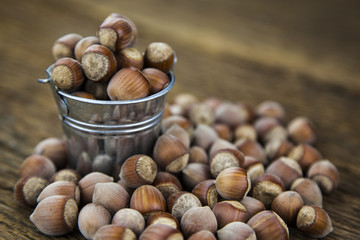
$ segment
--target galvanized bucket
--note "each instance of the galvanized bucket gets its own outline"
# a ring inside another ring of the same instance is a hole
[[[117,174],[122,162],[131,155],[138,154],[152,154],[152,150],[156,140],[160,132],[160,125],[166,101],[167,94],[174,85],[175,78],[172,70],[168,75],[170,80],[170,84],[160,92],[142,99],[122,101],[111,101],[86,99],[69,94],[60,90],[55,86],[51,76],[51,72],[53,64],[46,71],[48,77],[45,79],[37,79],[41,83],[48,83],[51,89],[58,108],[59,116],[68,148],[68,163],[69,167],[77,170],[84,175],[93,171],[99,171],[110,175]]]

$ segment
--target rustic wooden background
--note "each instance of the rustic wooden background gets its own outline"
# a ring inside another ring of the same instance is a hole
[[[139,0],[135,1],[109,0],[98,1],[92,0],[63,1],[47,0],[2,0],[0,11],[0,173],[0,239],[83,239],[78,232],[67,237],[49,238],[38,232],[28,219],[32,210],[13,201],[13,187],[18,178],[18,169],[24,158],[30,154],[38,141],[51,136],[61,136],[61,129],[55,105],[48,86],[36,83],[36,79],[45,76],[44,70],[53,62],[51,47],[56,38],[70,32],[76,32],[85,36],[94,35],[101,21],[111,12],[119,12],[131,18],[139,29],[138,49],[143,49],[151,41],[166,41],[175,49],[178,59],[175,69],[176,83],[169,96],[170,101],[177,93],[188,92],[195,94],[200,98],[215,96],[233,101],[242,100],[254,106],[264,100],[272,99],[280,102],[287,109],[287,120],[300,115],[307,116],[314,122],[318,136],[317,146],[324,156],[333,162],[340,169],[341,179],[339,189],[324,199],[324,207],[332,218],[334,232],[325,239],[358,239],[360,234],[360,139],[360,24],[360,1],[327,0],[311,1],[242,1],[236,0],[212,1],[206,0],[193,1]],[[291,229],[291,239],[306,239],[298,232]]]

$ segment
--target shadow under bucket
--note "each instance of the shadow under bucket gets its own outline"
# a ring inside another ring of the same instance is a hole
[[[77,170],[80,174],[84,175],[90,172],[97,171],[116,176],[123,161],[132,155],[137,154],[146,154],[151,155],[156,140],[160,133],[160,125],[166,101],[167,94],[173,86],[175,81],[174,75],[172,71],[168,74],[170,81],[169,85],[160,92],[141,99],[122,101],[115,101],[95,100],[78,97],[57,89],[52,79],[51,74],[53,64],[46,71],[48,78],[44,79],[37,79],[41,83],[48,83],[51,89],[58,108],[59,115],[66,140],[68,153],[68,163],[69,167]]]

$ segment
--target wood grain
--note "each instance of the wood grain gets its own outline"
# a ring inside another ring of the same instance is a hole
[[[360,16],[358,12],[360,5],[358,1],[324,0],[310,2],[306,1],[240,1],[236,0],[214,1],[167,1],[163,0],[145,1],[84,0],[72,1],[21,0],[15,1],[3,0],[0,10],[0,74],[0,152],[0,239],[84,239],[79,233],[57,238],[47,237],[38,232],[28,219],[32,209],[20,205],[13,200],[13,187],[18,178],[18,170],[24,158],[30,154],[35,144],[46,137],[61,136],[62,132],[55,103],[48,86],[36,83],[36,79],[45,76],[44,70],[54,61],[51,55],[51,46],[58,37],[70,32],[76,32],[85,36],[94,35],[101,21],[111,12],[119,12],[131,18],[137,25],[139,32],[138,49],[143,50],[151,41],[164,41],[169,43],[177,53],[178,61],[175,67],[176,83],[169,96],[169,101],[180,92],[190,92],[203,99],[212,95],[233,101],[243,101],[254,106],[267,99],[279,101],[287,111],[287,121],[297,116],[307,116],[314,122],[318,136],[317,147],[324,157],[332,161],[339,169],[341,176],[340,186],[334,193],[324,198],[324,206],[333,221],[334,232],[324,239],[357,239],[360,233],[360,193],[358,189],[360,182],[359,146],[360,126],[360,58]],[[302,234],[291,228],[291,239],[306,239]]]

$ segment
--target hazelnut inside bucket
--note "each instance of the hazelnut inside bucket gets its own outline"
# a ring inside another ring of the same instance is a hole
[[[135,154],[151,154],[156,140],[160,133],[160,124],[164,109],[167,95],[176,81],[172,70],[167,74],[171,82],[164,89],[159,92],[140,99],[119,101],[101,100],[97,100],[78,97],[60,90],[55,85],[51,75],[53,64],[46,71],[48,77],[45,79],[37,79],[41,83],[48,83],[52,91],[58,110],[64,134],[68,147],[68,159],[69,167],[76,169],[83,174],[93,171],[100,171],[112,175],[116,169],[116,165],[120,164],[128,157]]]

